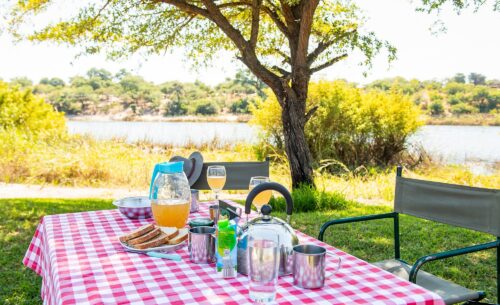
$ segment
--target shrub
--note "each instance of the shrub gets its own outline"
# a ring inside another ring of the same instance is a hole
[[[214,102],[208,101],[201,101],[196,107],[195,112],[196,114],[207,115],[213,115],[218,113],[218,107]]]
[[[249,105],[253,102],[253,100],[249,100],[249,98],[243,98],[233,103],[230,107],[230,112],[232,113],[245,114],[250,113]]]
[[[429,106],[429,111],[431,115],[435,116],[440,115],[444,113],[444,108],[442,102],[438,101],[434,101],[436,102],[432,102]]]
[[[457,115],[464,114],[477,113],[478,111],[479,110],[471,105],[463,103],[459,103],[455,105],[454,104],[451,108],[451,111],[452,113]]]
[[[0,129],[6,131],[13,130],[18,131],[30,136],[60,136],[65,134],[65,120],[63,114],[54,110],[52,106],[46,103],[42,98],[34,96],[29,90],[20,91],[19,89],[10,87],[7,84],[0,82]]]
[[[293,212],[306,212],[323,210],[337,210],[346,208],[349,205],[350,201],[346,199],[342,194],[335,192],[327,192],[315,189],[310,186],[302,185],[292,191],[292,197],[294,204]],[[286,204],[283,197],[273,197],[269,203],[272,206],[273,210],[282,212],[286,210]]]
[[[169,103],[166,105],[165,114],[167,116],[176,116],[185,115],[188,111],[187,105],[181,101],[177,100],[179,101],[173,101]]]
[[[350,167],[369,164],[384,165],[390,162],[393,157],[404,149],[407,137],[416,131],[420,124],[418,120],[419,111],[412,103],[409,97],[396,93],[386,93],[378,91],[370,91],[366,92],[342,81],[312,83],[309,90],[308,108],[318,106],[317,111],[307,124],[305,131],[313,157],[317,165],[328,159],[334,159]],[[264,142],[271,143],[278,148],[283,148],[283,135],[280,117],[281,109],[275,98],[271,96],[264,102],[259,102],[252,109],[254,116],[252,123],[259,125],[264,133]]]

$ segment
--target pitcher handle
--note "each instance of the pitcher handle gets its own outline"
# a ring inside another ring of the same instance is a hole
[[[149,193],[149,197],[150,201],[154,197],[152,193],[153,184],[155,179],[158,174],[160,166],[160,164],[156,164],[154,168],[151,180]]]

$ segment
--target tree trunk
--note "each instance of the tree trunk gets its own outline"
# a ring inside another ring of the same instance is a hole
[[[314,186],[311,152],[306,139],[304,130],[306,121],[304,110],[305,106],[305,101],[300,101],[291,96],[286,96],[286,102],[283,103],[282,116],[283,130],[285,142],[285,149],[288,157],[292,181],[292,187],[295,188],[302,184],[306,184]]]

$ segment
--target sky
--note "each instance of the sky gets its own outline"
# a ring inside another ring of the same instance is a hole
[[[353,56],[315,75],[315,79],[345,79],[363,84],[378,79],[396,76],[421,79],[443,79],[459,72],[465,73],[476,72],[486,75],[490,79],[500,79],[500,42],[497,29],[500,29],[500,12],[494,12],[486,5],[476,13],[464,12],[458,16],[450,9],[445,9],[439,17],[416,12],[412,3],[407,0],[356,1],[363,10],[367,19],[366,28],[376,32],[378,37],[390,41],[398,50],[398,59],[389,65],[384,55],[379,56],[370,70],[358,66],[359,58]],[[232,76],[243,66],[229,54],[223,54],[209,67],[195,69],[183,55],[183,50],[179,49],[161,56],[132,56],[126,60],[116,61],[107,61],[105,54],[75,57],[80,53],[81,49],[42,43],[22,42],[14,45],[11,38],[4,32],[0,37],[0,78],[8,80],[14,77],[26,76],[37,82],[43,77],[60,77],[67,80],[73,75],[82,75],[91,67],[104,68],[113,72],[124,68],[142,76],[147,80],[157,83],[173,80],[188,82],[199,80],[214,85]],[[447,31],[436,36],[430,28],[438,18],[446,25]],[[363,75],[368,70],[368,76]]]

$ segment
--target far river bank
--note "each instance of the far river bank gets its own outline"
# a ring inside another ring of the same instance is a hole
[[[210,116],[197,115],[181,116],[171,116],[167,117],[159,115],[140,115],[130,116],[119,113],[120,114],[108,115],[88,115],[66,116],[68,120],[75,121],[108,122],[106,121],[145,122],[218,122],[222,123],[227,122],[234,122],[247,123],[251,118],[251,114],[225,114]],[[465,126],[500,126],[500,114],[469,114],[471,115],[449,116],[436,116],[422,115],[422,121],[427,125],[442,125]]]

